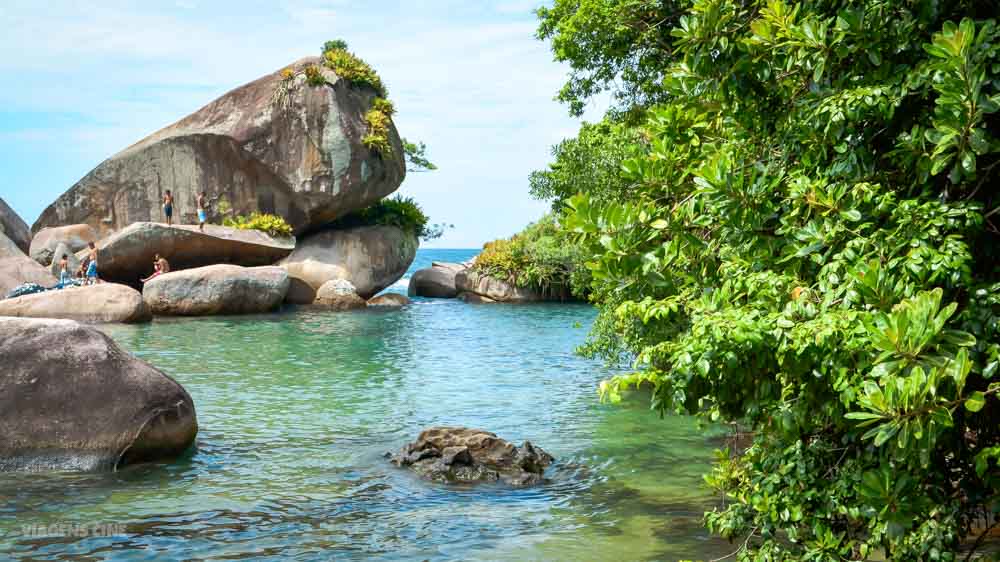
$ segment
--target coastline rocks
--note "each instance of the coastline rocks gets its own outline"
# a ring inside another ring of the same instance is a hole
[[[396,293],[387,293],[372,298],[367,301],[367,306],[372,307],[395,308],[400,308],[411,304],[410,299],[403,295]]]
[[[168,260],[172,271],[218,264],[234,264],[247,267],[269,265],[288,255],[294,249],[294,241],[275,239],[260,231],[206,225],[204,234],[196,226],[182,225],[169,226],[156,223],[136,223],[116,233],[98,245],[99,274],[104,279],[133,284],[152,273],[154,256],[159,254]]]
[[[33,259],[44,266],[48,266],[54,261],[58,262],[60,255],[58,248],[59,244],[64,244],[71,254],[87,249],[89,242],[97,242],[99,238],[98,233],[89,225],[83,223],[59,227],[45,228],[38,232],[31,241],[29,255]]]
[[[472,269],[466,269],[456,274],[455,283],[459,292],[471,293],[494,301],[514,303],[527,302],[537,302],[545,300],[541,294],[533,290],[514,286],[506,282],[487,275],[482,274]]]
[[[433,427],[422,432],[415,442],[406,445],[396,454],[389,457],[396,466],[409,468],[424,478],[443,483],[468,483],[501,481],[513,486],[522,486],[535,484],[543,480],[544,471],[554,460],[550,454],[526,441],[520,448],[488,431],[458,427]]]
[[[337,279],[326,282],[317,292],[316,299],[313,304],[317,306],[332,310],[343,311],[365,308],[367,305],[366,301],[357,294],[353,285],[348,281],[341,279]]]
[[[0,298],[6,296],[11,290],[25,283],[32,283],[47,287],[51,287],[57,284],[57,280],[47,269],[25,255],[21,254],[7,257],[0,257]]]
[[[391,119],[388,125],[388,140],[393,150],[381,154],[366,147],[362,140],[369,130],[364,117],[378,94],[369,86],[356,86],[320,65],[320,72],[327,83],[319,87],[308,85],[304,69],[322,63],[318,57],[307,57],[229,92],[190,115],[107,158],[44,210],[32,229],[37,232],[45,227],[79,223],[91,224],[104,237],[135,222],[162,220],[161,204],[165,191],[171,190],[175,198],[174,218],[181,223],[196,223],[195,195],[207,191],[211,204],[209,222],[219,222],[224,214],[246,215],[256,211],[281,215],[300,233],[320,227],[351,211],[363,209],[395,191],[405,176],[404,149]],[[287,79],[284,70],[293,71]]]
[[[0,318],[0,401],[0,471],[85,470],[112,470],[124,464],[176,457],[189,448],[197,435],[198,425],[193,401],[184,388],[164,373],[127,353],[100,331],[71,321]]]
[[[327,230],[300,239],[296,249],[280,263],[294,277],[301,279],[317,289],[332,279],[346,279],[354,285],[359,296],[364,299],[371,298],[400,279],[405,273],[415,257],[419,243],[416,236],[393,226],[367,226],[340,230]]]
[[[497,301],[487,297],[473,293],[463,292],[457,296],[457,299],[468,304],[487,304],[496,303]]]
[[[0,235],[4,236],[10,240],[19,248],[21,252],[26,254],[29,252],[31,240],[31,232],[28,226],[20,216],[0,197]]]
[[[87,323],[137,323],[151,321],[151,315],[139,292],[129,286],[107,283],[101,283],[96,285],[66,288],[61,290],[53,290],[0,301],[0,316],[34,318],[66,319]]]
[[[313,303],[316,299],[317,290],[299,278],[289,275],[289,287],[284,302],[288,304],[297,305],[308,305]]]
[[[246,268],[234,265],[222,264],[167,273],[159,276],[146,283],[141,296],[154,315],[177,316],[226,315],[261,313],[273,310],[283,302],[289,287],[288,273],[279,267],[262,267]]]
[[[433,262],[432,267],[418,270],[412,276],[409,281],[408,294],[412,296],[435,298],[454,298],[459,294],[456,285],[456,275],[465,269],[464,265],[437,262]]]

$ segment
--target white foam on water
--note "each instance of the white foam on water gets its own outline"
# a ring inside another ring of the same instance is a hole
[[[410,278],[402,278],[391,285],[390,288],[408,289],[409,284]]]

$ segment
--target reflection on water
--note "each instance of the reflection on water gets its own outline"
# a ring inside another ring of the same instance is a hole
[[[470,306],[450,301],[423,301],[402,311],[339,313],[292,311],[273,316],[159,321],[147,326],[105,328],[123,346],[180,380],[194,397],[201,427],[196,452],[173,463],[130,467],[113,474],[0,475],[0,552],[28,560],[112,559],[123,560],[268,558],[278,560],[397,558],[440,559],[646,559],[709,558],[728,553],[730,546],[707,537],[700,524],[703,511],[714,505],[700,481],[711,451],[710,433],[684,418],[658,419],[641,396],[620,407],[598,404],[595,384],[610,373],[571,352],[583,339],[595,312],[583,305]],[[532,440],[558,457],[547,484],[528,489],[462,488],[426,483],[390,465],[381,455],[413,438],[422,428],[443,423],[486,428],[515,441]],[[25,526],[54,524],[124,524],[124,536],[25,536]]]

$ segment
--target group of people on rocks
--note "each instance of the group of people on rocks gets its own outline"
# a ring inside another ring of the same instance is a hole
[[[59,282],[56,288],[61,289],[70,286],[93,285],[101,282],[98,275],[98,251],[95,243],[91,241],[88,245],[88,254],[74,274],[70,272],[69,255],[65,253],[61,256],[58,269],[59,273]],[[140,283],[146,283],[151,280],[170,271],[170,263],[159,254],[156,253],[153,264],[153,273],[148,277],[141,279]],[[204,232],[204,227],[207,221],[207,212],[208,200],[207,193],[203,191],[196,196],[197,213],[200,231]],[[172,226],[172,221],[174,206],[174,197],[171,190],[167,190],[164,196],[162,208],[168,226]]]

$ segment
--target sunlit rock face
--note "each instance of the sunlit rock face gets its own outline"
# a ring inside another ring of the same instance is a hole
[[[282,69],[229,92],[194,113],[127,148],[100,164],[47,208],[33,226],[34,233],[46,227],[85,223],[93,226],[102,237],[138,221],[163,221],[162,202],[167,189],[174,195],[174,223],[196,224],[196,195],[203,191],[209,195],[209,222],[219,222],[225,216],[263,212],[283,215],[298,234],[320,227],[345,214],[368,206],[397,190],[405,175],[402,144],[393,125],[388,128],[392,154],[380,154],[365,147],[361,141],[368,129],[364,117],[377,93],[370,88],[354,86],[323,67],[326,85],[310,86],[301,71],[310,64],[319,64],[319,59],[311,56],[289,65],[294,77],[286,78]]]

